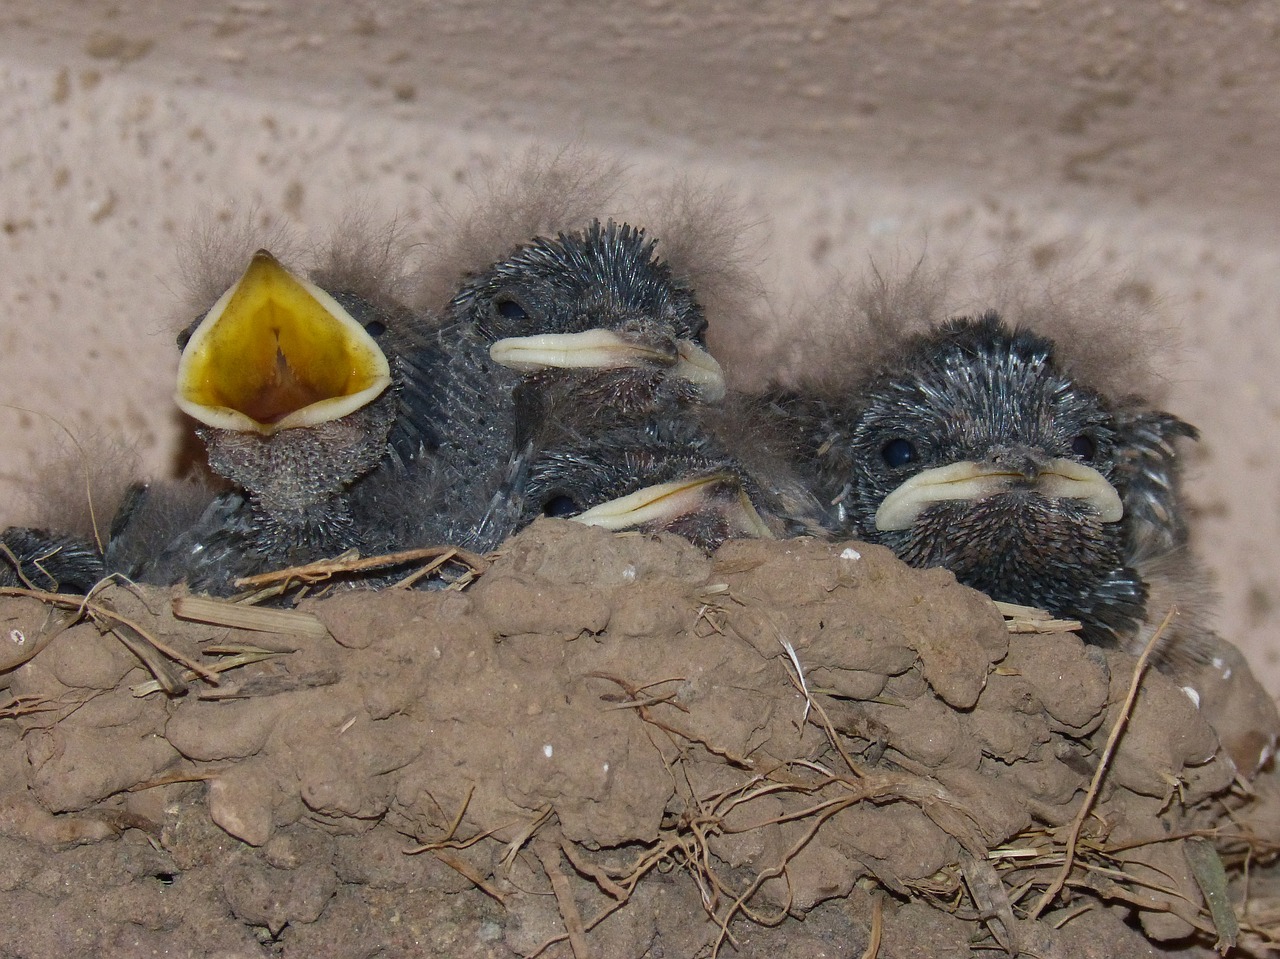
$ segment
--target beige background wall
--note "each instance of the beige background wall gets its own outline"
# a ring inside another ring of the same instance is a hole
[[[78,434],[129,437],[153,473],[170,471],[184,426],[170,405],[177,303],[173,246],[196,214],[253,206],[319,231],[355,196],[411,225],[477,167],[540,141],[608,149],[631,161],[638,179],[682,170],[735,188],[760,223],[755,245],[770,293],[781,305],[840,271],[861,271],[869,252],[961,248],[976,262],[1014,243],[1033,261],[1062,246],[1082,249],[1089,263],[1114,272],[1113,295],[1145,301],[1183,333],[1182,363],[1170,370],[1172,410],[1202,427],[1204,440],[1192,466],[1200,546],[1218,573],[1224,631],[1244,644],[1274,693],[1280,690],[1280,470],[1276,439],[1280,407],[1280,8],[1268,0],[895,2],[612,0],[606,2],[181,0],[94,2],[8,0],[0,9],[0,403],[52,414]],[[37,452],[59,432],[43,417],[0,408],[0,525],[23,519]],[[762,344],[720,329],[712,343],[732,360],[748,361]]]

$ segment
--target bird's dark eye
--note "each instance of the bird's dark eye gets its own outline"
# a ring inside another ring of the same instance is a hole
[[[551,497],[543,503],[542,510],[543,515],[550,517],[557,517],[561,518],[573,516],[580,512],[580,508],[573,498],[564,494],[560,494]]]
[[[500,295],[493,300],[493,309],[496,314],[504,319],[511,321],[521,321],[529,319],[529,313],[521,303],[513,297],[508,295]]]
[[[386,330],[385,324],[378,320],[372,320],[364,325],[364,327],[367,333],[372,337],[376,338],[384,334]]]
[[[917,459],[917,452],[915,446],[909,441],[903,438],[896,438],[885,444],[881,451],[882,458],[888,467],[895,468],[909,464]]]
[[[1071,447],[1071,451],[1074,456],[1086,462],[1091,462],[1094,458],[1097,451],[1095,441],[1090,437],[1086,435],[1079,435],[1072,440]]]

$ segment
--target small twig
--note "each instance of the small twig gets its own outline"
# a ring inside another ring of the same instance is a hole
[[[805,704],[800,725],[802,731],[814,703],[797,653],[792,644],[781,635],[774,625],[775,634],[790,660],[795,672],[794,680],[799,687],[805,699]]]
[[[1128,692],[1119,714],[1109,736],[1100,760],[1080,809],[1073,821],[1066,842],[1066,852],[1063,864],[1057,876],[1041,896],[1029,914],[1029,918],[1036,919],[1053,900],[1065,885],[1073,867],[1076,848],[1083,825],[1089,814],[1109,768],[1112,755],[1126,726],[1134,704],[1150,657],[1176,612],[1176,606],[1171,606],[1163,620],[1147,641],[1135,666]]]
[[[821,722],[822,728],[826,732],[828,740],[844,762],[852,775],[859,777],[863,776],[862,768],[855,763],[844,747],[836,730],[827,712],[820,702],[810,700]]]
[[[131,631],[168,658],[184,666],[212,685],[217,685],[219,681],[215,671],[187,657],[159,639],[153,634],[136,623],[120,614],[104,603],[89,603],[88,607],[91,613],[106,617],[118,626],[122,626]]]
[[[1021,618],[1044,621],[1052,618],[1052,614],[1042,608],[1038,607],[997,600],[992,600],[993,604],[1004,618]]]
[[[1061,929],[1074,919],[1091,911],[1097,907],[1092,903],[1087,903],[1078,909],[1068,913],[1056,920],[1053,924],[1053,927],[1056,931]]]
[[[176,696],[185,692],[187,686],[160,656],[158,648],[149,644],[147,636],[128,624],[118,623],[110,630],[117,640],[138,658],[152,675],[159,686],[168,696]]]
[[[637,686],[622,679],[602,672],[593,672],[586,675],[612,682],[626,691],[631,701],[627,704],[633,707],[642,720],[662,730],[670,735],[701,746],[713,755],[717,756],[740,768],[755,769],[755,763],[751,758],[739,756],[724,747],[720,747],[697,735],[666,723],[653,716],[648,707],[639,697],[639,692],[645,686]]]
[[[127,791],[132,792],[178,783],[199,782],[212,781],[226,770],[222,768],[187,771],[177,771],[130,787]]]
[[[872,913],[868,944],[860,959],[874,959],[878,956],[883,930],[883,901],[882,896],[872,893]]]
[[[459,548],[449,548],[435,559],[396,582],[392,588],[401,589],[407,589],[443,566],[450,561],[458,557]]]
[[[545,822],[549,820],[553,812],[553,807],[548,804],[540,808],[537,816],[526,822],[511,840],[507,844],[505,852],[500,861],[510,871],[520,850]]]
[[[720,931],[714,943],[711,953],[713,957],[718,955],[720,949],[729,933],[728,926],[734,915],[741,911],[745,913],[745,905],[768,879],[786,874],[787,867],[792,859],[812,840],[827,821],[848,804],[844,803],[835,809],[828,810],[808,824],[800,836],[781,857],[777,863],[760,871],[730,906],[720,921]],[[772,925],[780,923],[785,917],[791,905],[789,900],[781,914]],[[788,900],[791,896],[791,883],[788,875]]]
[[[320,620],[312,614],[295,610],[262,608],[197,596],[185,595],[172,599],[172,614],[179,619],[254,631],[287,634],[302,634],[318,638],[328,637],[328,630]]]
[[[31,714],[56,710],[58,706],[52,701],[41,695],[32,695],[28,696],[15,696],[0,704],[0,719],[8,719]]]
[[[21,562],[7,543],[0,543],[0,553],[8,560],[8,564],[26,588],[34,590],[40,589],[28,577],[24,571]],[[48,558],[56,553],[58,549],[54,550],[33,560],[37,567],[48,576],[50,575],[39,565],[41,560]],[[50,576],[51,581],[55,578]]]
[[[1015,619],[1006,620],[1006,627],[1009,633],[1016,634],[1057,634],[1071,632],[1077,632],[1082,628],[1082,624],[1079,620],[1056,619],[1034,620]]]
[[[574,844],[560,836],[559,845],[562,853],[576,871],[589,878],[604,892],[612,898],[618,901],[625,901],[630,895],[630,891],[617,883],[606,871],[589,862],[576,851]]]
[[[544,841],[535,841],[532,847],[550,881],[564,923],[571,949],[575,959],[589,959],[590,953],[586,940],[586,933],[581,915],[577,907],[568,878],[560,867],[561,856],[559,847]]]
[[[1005,887],[989,860],[966,853],[961,853],[960,862],[961,875],[980,918],[995,941],[1010,956],[1018,955],[1022,952],[1014,940],[1018,927],[1013,914],[1012,903]]]
[[[208,654],[220,654],[228,656],[206,667],[210,672],[221,674],[233,669],[259,662],[280,655],[285,655],[282,651],[257,649],[250,647],[237,648],[229,647],[211,647],[205,647],[204,652]],[[162,690],[164,687],[156,680],[150,680],[131,687],[131,695],[140,698]],[[190,682],[200,678],[197,674],[189,670],[181,674],[180,679],[184,682]]]
[[[401,565],[418,560],[445,556],[449,559],[456,559],[478,572],[484,571],[491,564],[485,557],[454,547],[427,547],[370,557],[349,559],[329,559],[236,579],[235,586],[253,588],[295,580],[306,583],[320,582],[340,573],[360,572],[384,567]]]
[[[462,822],[475,790],[475,785],[468,787],[467,793],[449,827],[442,836],[438,839],[404,850],[405,854],[415,854],[427,851],[436,850],[452,843],[455,835]]]
[[[1006,627],[1010,633],[1020,634],[1029,633],[1058,633],[1079,631],[1083,625],[1077,620],[1055,618],[1048,611],[1035,607],[993,600],[994,605],[1006,620]]]
[[[445,849],[436,849],[433,854],[443,863],[452,868],[471,882],[479,889],[501,904],[506,905],[506,900],[503,894],[487,881],[486,877],[464,860]]]

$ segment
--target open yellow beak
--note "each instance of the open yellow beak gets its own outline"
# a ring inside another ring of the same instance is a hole
[[[259,250],[240,279],[222,295],[192,333],[179,361],[175,400],[182,410],[204,424],[224,429],[270,435],[285,429],[316,425],[346,416],[376,399],[392,383],[387,357],[368,333],[332,296],[308,281],[289,273],[267,250]]]

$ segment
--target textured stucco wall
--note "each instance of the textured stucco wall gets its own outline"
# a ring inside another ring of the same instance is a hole
[[[1276,454],[1280,305],[1280,8],[1269,2],[912,2],[540,2],[273,2],[266,0],[86,3],[9,0],[0,11],[0,403],[52,414],[78,434],[129,438],[152,472],[171,470],[184,427],[170,404],[177,282],[172,247],[196,214],[252,206],[320,231],[354,196],[410,224],[476,166],[539,140],[608,148],[631,161],[639,177],[682,170],[734,187],[762,223],[757,244],[767,284],[780,303],[824,283],[833,271],[862,269],[869,251],[962,247],[975,258],[1014,242],[1032,253],[1063,244],[1082,247],[1091,262],[1116,271],[1115,294],[1143,297],[1184,333],[1184,360],[1173,372],[1172,410],[1199,425],[1205,437],[1192,468],[1202,551],[1212,558],[1224,597],[1223,623],[1280,690],[1280,469]],[[42,416],[0,408],[0,524],[22,519],[34,452],[59,432]],[[716,345],[733,359],[755,346],[723,329]]]

